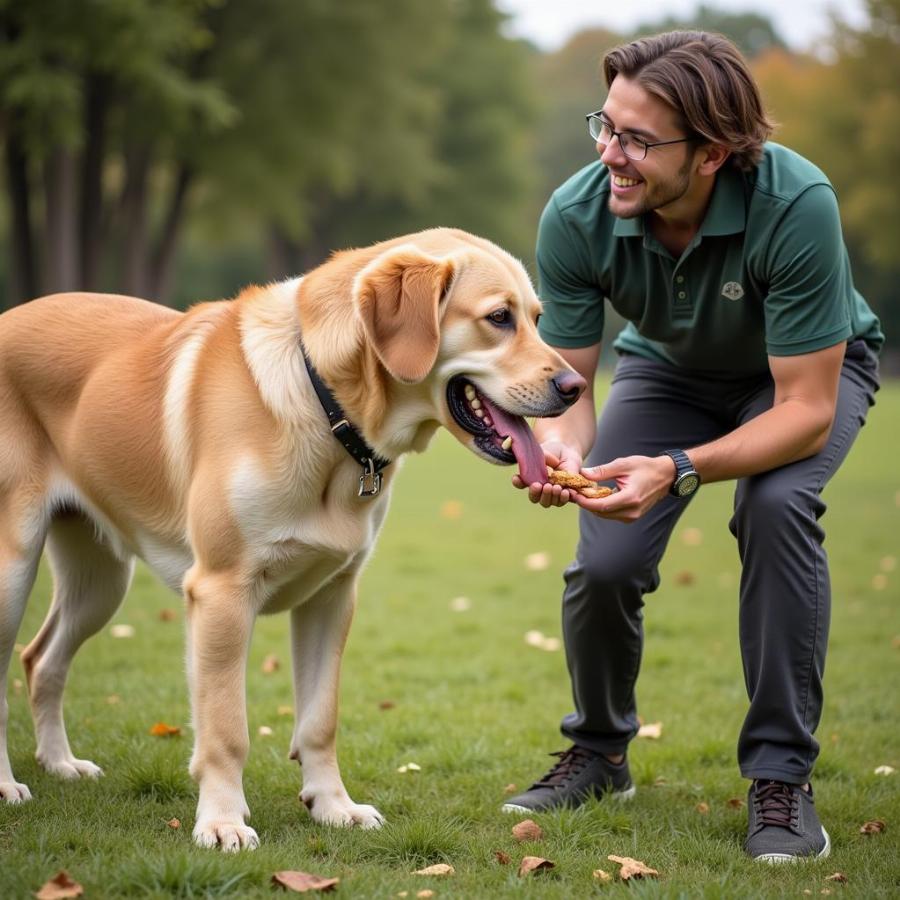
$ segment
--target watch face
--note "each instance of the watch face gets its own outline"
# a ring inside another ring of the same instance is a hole
[[[700,482],[699,476],[694,473],[684,475],[678,482],[677,487],[678,496],[685,497],[692,495],[698,489]]]

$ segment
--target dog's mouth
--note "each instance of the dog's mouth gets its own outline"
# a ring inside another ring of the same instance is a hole
[[[526,484],[547,482],[547,473],[544,454],[533,433],[523,417],[506,411],[478,390],[474,384],[463,376],[456,376],[449,381],[447,388],[448,409],[455,422],[464,430],[473,436],[475,445],[482,453],[501,464],[508,465],[518,463],[520,476]]]

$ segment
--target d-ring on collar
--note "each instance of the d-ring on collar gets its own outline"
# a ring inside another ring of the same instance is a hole
[[[359,479],[358,496],[363,497],[375,496],[380,492],[382,484],[382,470],[392,462],[377,456],[350,422],[343,410],[314,367],[301,340],[300,347],[310,379],[321,405],[327,416],[333,434],[353,459],[361,465],[363,471]]]

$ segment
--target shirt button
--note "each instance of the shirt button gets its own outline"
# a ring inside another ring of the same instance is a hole
[[[685,299],[687,295],[686,296],[686,292],[682,291],[681,290],[678,294],[678,298],[681,299]]]
[[[675,280],[679,283],[683,283],[684,281],[684,276],[682,275],[678,275]]]

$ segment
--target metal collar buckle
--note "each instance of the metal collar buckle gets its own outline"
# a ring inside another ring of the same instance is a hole
[[[359,478],[359,484],[358,497],[364,497],[375,496],[381,491],[382,483],[382,473],[375,470],[373,459],[369,458],[366,461],[366,466]]]

